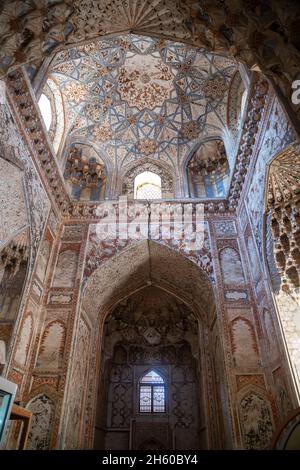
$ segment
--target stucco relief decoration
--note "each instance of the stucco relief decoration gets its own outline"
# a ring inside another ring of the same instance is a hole
[[[29,278],[23,296],[9,292],[5,300],[0,291],[1,331],[11,353],[4,370],[9,378],[19,384],[19,398],[34,414],[28,449],[47,449],[53,447],[72,449],[92,447],[96,410],[96,385],[102,371],[109,398],[104,410],[111,418],[96,429],[119,434],[134,447],[135,431],[131,420],[138,407],[135,381],[154,366],[165,379],[169,420],[162,423],[150,422],[148,438],[139,425],[141,447],[160,446],[160,435],[168,434],[170,448],[231,447],[267,449],[277,423],[298,403],[290,368],[300,377],[299,319],[300,253],[299,238],[300,154],[292,124],[277,98],[274,84],[286,85],[296,69],[294,42],[299,18],[288,5],[285,13],[279,0],[253,1],[250,10],[239,1],[149,0],[16,0],[0,2],[0,76],[11,70],[0,87],[0,218],[6,221],[0,231],[0,279],[4,272],[16,288],[23,272]],[[54,118],[47,136],[37,105],[38,97],[55,81],[60,98],[60,132],[65,132],[56,160],[52,143]],[[133,203],[134,178],[143,171],[152,171],[161,177],[163,198],[174,201]],[[267,196],[269,250],[274,250],[274,269],[283,289],[274,292],[280,320],[272,306],[267,274],[260,267],[263,256],[263,200]],[[122,215],[132,230],[132,239],[125,239],[119,228],[105,240],[98,233],[100,222],[111,215],[106,209],[113,199],[118,221]],[[191,249],[196,217],[197,209],[204,208],[206,216],[202,249]],[[9,303],[16,306],[19,300],[23,308],[14,331]],[[249,86],[246,113],[240,113],[244,82]],[[121,194],[128,195],[126,213],[120,211],[115,199]],[[262,73],[246,70],[245,63],[268,73],[270,84]],[[99,157],[88,157],[79,149],[89,146]],[[137,221],[145,217],[146,237]],[[105,352],[106,363],[99,361],[100,346]],[[236,94],[230,105],[230,86]],[[100,315],[114,305],[107,318]],[[106,447],[119,441],[109,437]],[[193,214],[185,225],[188,210]],[[12,332],[13,345],[6,340]],[[94,327],[99,322],[105,333]],[[287,38],[289,28],[294,38]],[[152,223],[158,214],[159,224]],[[165,215],[171,219],[163,225]]]
[[[216,221],[214,224],[215,229],[217,237],[225,237],[223,238],[230,237],[230,236],[235,237],[237,234],[236,225],[234,220],[227,220],[223,221]]]
[[[86,263],[84,273],[84,284],[90,275],[104,262],[111,258],[116,254],[131,246],[139,243],[139,241],[131,239],[109,238],[103,241],[104,240],[99,239],[97,232],[97,225],[91,225],[90,228],[89,240],[87,248]],[[211,282],[215,283],[215,278],[213,266],[212,253],[209,235],[209,230],[207,226],[204,227],[204,238],[202,247],[197,250],[190,249],[189,243],[184,240],[177,240],[173,238],[156,240],[157,242],[169,247],[185,256],[202,269],[207,275]]]
[[[122,179],[122,194],[129,194],[133,195],[134,189],[134,180],[137,175],[143,172],[148,171],[152,172],[160,176],[161,182],[162,194],[170,193],[170,194],[174,193],[174,183],[173,176],[170,171],[163,166],[158,163],[154,162],[149,159],[140,164],[138,164],[133,167],[126,172]]]
[[[183,240],[167,239],[163,239],[159,242],[177,251],[192,261],[198,266],[205,272],[212,283],[214,283],[215,279],[211,247],[210,243],[208,227],[205,227],[204,232],[204,239],[202,247],[198,250],[191,250],[189,247],[189,243],[187,243]]]
[[[82,196],[82,192],[86,189],[90,191],[90,200],[92,193],[96,200],[100,198],[99,194],[102,186],[104,186],[106,181],[104,166],[103,162],[99,156],[91,147],[78,145],[74,145],[70,149],[67,157],[64,174],[65,178],[71,187],[71,196],[75,197],[79,200]],[[75,188],[75,195],[73,192]]]
[[[203,129],[204,125],[204,119],[202,119],[198,121],[191,121],[184,123],[183,124],[180,130],[180,136],[184,139],[190,140],[192,139],[196,139],[199,135],[200,137],[200,133]]]
[[[278,154],[283,151],[286,147],[297,139],[296,134],[293,128],[277,98],[275,98],[272,105],[268,119],[270,124],[265,131],[264,136],[253,172],[253,176],[245,199],[255,239],[260,255],[262,254],[262,248],[261,244],[262,236],[262,221],[263,217],[260,209],[264,204],[264,183],[267,170],[266,165]],[[290,153],[291,162],[298,152],[291,147]],[[291,168],[296,168],[296,165],[293,163]],[[279,188],[285,184],[281,183]],[[294,181],[290,182],[293,186]],[[287,160],[290,158],[287,155]]]
[[[223,141],[218,139],[202,142],[190,159],[187,166],[189,178],[189,184],[190,196],[195,197],[203,198],[210,197],[225,197],[229,184],[229,162]]]
[[[218,98],[222,97],[226,90],[227,89],[226,82],[222,77],[218,76],[205,80],[203,86],[203,90],[204,96],[208,99],[213,101]]]
[[[85,99],[86,95],[86,90],[84,86],[83,85],[72,82],[71,82],[67,84],[65,89],[64,92],[68,100],[72,103],[79,103]]]
[[[147,156],[153,155],[155,152],[157,147],[156,142],[152,139],[143,139],[139,141],[138,141],[136,145],[137,150],[142,154],[144,154]]]
[[[225,163],[227,163],[227,157],[225,149],[224,144],[221,140],[214,140],[208,142],[204,144],[197,150],[192,158],[189,163],[189,166],[194,174],[207,175],[217,170],[221,170]]]
[[[0,284],[5,270],[9,278],[14,277],[18,272],[20,268],[21,264],[27,261],[29,256],[29,236],[28,229],[25,229],[10,241],[4,248],[0,253]]]
[[[198,416],[195,407],[198,386],[193,356],[198,357],[197,321],[191,310],[184,304],[165,292],[160,291],[157,287],[147,287],[125,300],[120,302],[107,319],[105,331],[104,353],[106,362],[105,368],[109,377],[107,393],[108,400],[112,405],[104,410],[106,418],[106,427],[111,428],[119,428],[128,432],[130,417],[135,414],[138,403],[135,394],[134,377],[141,378],[155,364],[155,370],[162,374],[167,384],[169,397],[168,406],[169,419],[177,433],[176,439],[182,443],[196,445],[198,420]],[[139,421],[146,426],[152,419],[151,415],[142,419],[139,414]],[[184,432],[189,428],[189,436]],[[146,432],[141,428],[140,433]],[[99,390],[103,390],[102,384]]]
[[[134,297],[120,303],[120,306],[115,309],[107,326],[107,332],[110,336],[111,344],[123,337],[124,341],[132,346],[132,351],[138,352],[137,350],[142,347],[144,350],[145,359],[148,353],[150,364],[152,355],[160,357],[163,352],[161,346],[172,345],[180,343],[185,339],[191,339],[193,335],[197,335],[197,323],[195,318],[183,303],[171,298],[164,299],[164,294],[158,289],[153,287],[144,292],[142,291],[140,295],[136,294]],[[137,307],[140,300],[140,308]],[[155,293],[155,297],[151,296]],[[156,311],[160,311],[159,315]]]
[[[299,169],[300,163],[300,154],[299,149],[292,146],[285,151],[274,160],[270,166],[268,192],[268,207],[270,214],[270,221],[274,247],[274,255],[277,267],[281,277],[284,289],[288,289],[289,284],[293,288],[300,286],[300,244],[299,240],[300,220],[299,214],[300,194],[300,173]]]
[[[49,397],[43,394],[34,398],[28,403],[27,407],[33,414],[31,429],[29,435],[27,448],[30,450],[46,450],[50,448],[50,445],[52,426],[54,416],[55,406],[53,402]]]
[[[114,239],[103,241],[99,241],[95,228],[90,231],[91,233],[89,239],[85,269],[85,280],[104,262],[131,244],[131,240],[120,240]]]
[[[235,167],[236,171],[233,172],[233,176],[228,197],[229,201],[229,207],[232,211],[238,206],[242,189],[246,178],[252,153],[253,151],[256,140],[256,136],[261,126],[264,109],[266,104],[269,86],[267,81],[259,75],[254,75],[249,92],[251,98],[248,103],[246,115],[243,124],[241,145],[239,145],[235,163]],[[250,201],[253,206],[253,209],[256,211],[258,207],[256,201],[257,194],[262,193],[262,185],[258,184],[253,193]],[[257,162],[261,162],[263,160],[258,159]],[[250,185],[252,185],[254,178],[253,178]]]
[[[177,391],[174,395],[174,401],[177,403],[174,409],[174,413],[177,418],[177,426],[182,427],[188,429],[193,422],[194,422],[193,411],[191,404],[190,398],[193,386],[194,385],[177,385]]]
[[[122,378],[122,374],[118,374],[119,376],[117,380],[113,379],[112,390],[112,394],[113,402],[112,406],[111,425],[118,428],[121,427],[126,427],[130,426],[130,419],[132,415],[132,396],[133,390],[132,373],[129,367],[130,373],[127,379],[123,377]],[[118,368],[127,369],[129,368],[123,365]],[[119,383],[115,383],[118,379]]]

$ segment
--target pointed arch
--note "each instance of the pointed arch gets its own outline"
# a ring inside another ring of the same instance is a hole
[[[89,365],[85,368],[89,375],[81,380],[90,384],[89,396],[82,395],[79,413],[84,413],[84,409],[88,410],[91,421],[95,419],[98,384],[101,376],[95,376],[95,368],[99,367],[102,354],[101,347],[105,322],[108,316],[118,304],[136,293],[152,286],[171,295],[190,308],[195,317],[197,334],[202,347],[199,356],[199,361],[205,369],[210,368],[212,364],[205,364],[209,355],[211,329],[215,323],[216,307],[213,289],[207,276],[199,267],[183,255],[168,247],[152,241],[144,240],[137,244],[131,245],[103,263],[90,275],[82,292],[80,304],[80,322],[87,322],[93,326],[90,334],[89,345]],[[221,421],[223,410],[215,410],[211,416],[212,411],[216,405],[215,400],[210,407],[206,409],[205,414],[207,421],[207,438],[209,442],[215,442],[219,439],[212,433],[213,426],[219,426],[215,421]],[[78,429],[73,437],[76,449],[83,439],[84,429]],[[209,396],[214,397],[215,393],[211,381],[207,380],[205,386]],[[77,345],[80,346],[78,333],[75,344],[73,365],[77,363]],[[66,427],[65,436],[72,434],[71,430]],[[77,390],[85,390],[78,381]],[[92,447],[90,440],[84,445]],[[92,439],[93,433],[86,438]],[[226,400],[222,406],[227,407]],[[67,403],[69,399],[67,395],[65,399]]]

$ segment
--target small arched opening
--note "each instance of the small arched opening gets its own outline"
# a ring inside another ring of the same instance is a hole
[[[150,171],[145,171],[140,173],[135,177],[134,184],[134,198],[137,199],[151,200],[156,199],[161,199],[162,195],[161,182],[161,177],[157,174]]]

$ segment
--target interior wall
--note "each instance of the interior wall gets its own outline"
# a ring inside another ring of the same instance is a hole
[[[94,272],[94,276],[88,282],[82,302],[82,307],[77,334],[76,344],[86,343],[86,349],[90,355],[89,366],[78,376],[79,370],[76,365],[84,348],[82,348],[77,358],[78,351],[77,346],[71,373],[71,382],[77,380],[77,389],[82,390],[82,394],[70,399],[65,412],[65,448],[75,448],[79,445],[89,447],[93,445],[93,423],[95,411],[95,399],[97,384],[94,373],[95,367],[99,368],[99,347],[102,343],[102,330],[106,307],[100,307],[99,302],[110,305],[121,299],[123,295],[127,296],[149,282],[146,266],[148,265],[148,242],[146,241],[135,246],[128,252],[121,253],[120,261],[122,268],[118,268],[119,285],[115,276],[116,285],[112,287],[110,270],[114,270],[116,259],[112,258],[110,263],[104,263],[101,268]],[[212,407],[206,410],[207,427],[211,427],[208,432],[209,438],[216,442],[208,445],[221,445],[218,440],[220,436],[212,431],[212,423],[219,414],[216,409],[216,402],[213,401]],[[159,250],[152,261],[151,266],[155,265],[155,274],[161,276],[161,264],[157,265],[161,257],[160,250],[173,256],[173,264],[178,256],[180,261],[181,256],[173,254],[169,249],[161,247],[156,248],[154,243],[155,252]],[[79,405],[84,407],[87,418],[80,432],[80,427],[77,410]],[[206,395],[215,396],[213,373],[210,380],[206,381]],[[203,367],[211,369],[207,354],[203,353]],[[172,259],[168,259],[169,266],[163,263],[167,271],[171,270],[173,280],[175,272],[172,268]],[[205,293],[201,303],[207,306],[207,313],[212,307],[205,303],[208,292],[204,290]],[[205,352],[209,347],[209,333],[203,341]],[[94,328],[93,335],[87,326],[91,324],[98,324],[98,328]],[[84,393],[82,386],[87,380],[89,384],[89,389]],[[170,290],[178,297],[177,288],[168,286]],[[98,319],[93,318],[98,310],[101,314]],[[68,432],[71,428],[77,430],[76,434]],[[138,271],[132,270],[136,262]],[[92,305],[94,301],[98,302],[98,306]],[[69,397],[72,397],[72,390],[69,390]],[[203,289],[200,284],[196,290]],[[166,275],[170,284],[170,276]],[[189,295],[193,294],[189,287]],[[182,258],[183,265],[187,262]],[[93,291],[96,287],[100,292]],[[88,380],[86,373],[90,374]],[[144,262],[140,265],[142,258]],[[196,273],[199,270],[195,267]],[[88,292],[92,289],[92,293]]]
[[[293,405],[298,403],[299,397],[299,331],[297,315],[300,310],[299,295],[297,289],[293,289],[288,292],[282,289],[280,278],[271,251],[275,248],[270,237],[270,222],[266,217],[268,201],[267,200],[268,170],[273,158],[297,140],[297,133],[274,92],[269,98],[265,116],[265,127],[253,158],[251,169],[253,175],[246,185],[239,213],[240,222],[251,268],[254,291],[262,317],[268,316],[263,312],[268,312],[276,326],[278,339],[281,344],[282,353],[285,358],[284,367],[289,378],[284,380],[288,384],[282,385],[283,380],[282,376],[283,368],[278,365],[273,372],[273,387],[277,388],[277,394],[285,395],[287,386],[293,391]],[[263,331],[269,330],[267,325]],[[263,320],[270,323],[271,320]],[[276,398],[280,401],[284,399]]]
[[[277,101],[271,99],[267,104],[262,132],[253,149],[253,176],[246,187],[239,209],[237,218],[229,213],[206,214],[204,244],[200,250],[192,251],[188,246],[173,239],[160,239],[149,248],[148,242],[120,240],[114,237],[104,241],[97,238],[97,224],[78,215],[61,221],[53,211],[49,215],[41,246],[40,242],[50,205],[30,163],[29,153],[18,137],[6,103],[0,102],[5,124],[2,129],[7,159],[26,155],[24,162],[30,208],[35,208],[30,226],[33,239],[30,269],[34,271],[23,299],[23,306],[6,375],[19,386],[17,399],[34,412],[33,428],[29,441],[30,448],[65,448],[70,449],[91,448],[93,444],[97,385],[95,370],[101,371],[100,351],[104,318],[115,304],[154,279],[167,291],[193,305],[206,320],[206,328],[203,337],[202,369],[208,372],[204,397],[213,396],[212,405],[205,408],[208,429],[207,448],[266,449],[278,424],[298,403],[284,347],[284,340],[262,263],[263,253],[261,240],[262,214],[258,209],[263,203],[264,175],[269,158],[295,138],[293,130]],[[178,257],[193,265],[193,277],[187,272]],[[149,255],[154,275],[149,279]],[[168,255],[162,259],[160,251],[169,248]],[[216,409],[216,403],[222,403],[222,409]],[[34,261],[38,252],[38,262],[34,268]],[[209,419],[217,414],[218,420]],[[253,430],[252,422],[258,423]]]
[[[0,341],[4,351],[0,367],[2,374],[9,375],[20,387],[23,374],[19,371],[12,374],[9,368],[12,357],[12,350],[16,345],[20,326],[24,312],[24,307],[28,293],[29,283],[34,267],[38,250],[50,208],[50,203],[25,143],[24,137],[20,132],[14,120],[8,100],[4,81],[0,81],[0,120],[2,124],[0,131],[0,218],[1,222],[0,233],[0,304]]]
[[[273,307],[267,292],[253,277],[253,261],[248,258],[244,237],[248,220],[244,218],[241,227],[234,217],[212,215],[207,219],[205,242],[201,253],[167,248],[162,241],[154,244],[151,266],[154,271],[152,278],[159,275],[159,286],[197,307],[208,320],[208,328],[203,336],[202,370],[210,371],[204,392],[205,397],[215,397],[211,406],[206,408],[206,424],[210,426],[206,443],[209,448],[267,448],[277,424],[294,405],[294,398],[280,338]],[[146,285],[149,280],[148,264],[149,254],[148,241],[123,244],[117,239],[100,243],[93,226],[72,223],[58,228],[55,233],[48,227],[53,240],[49,261],[40,259],[42,266],[48,265],[43,283],[36,276],[32,285],[33,296],[26,315],[33,313],[33,297],[37,303],[37,285],[43,287],[40,322],[26,357],[31,370],[26,377],[20,396],[24,405],[42,394],[53,403],[54,412],[48,444],[51,448],[92,448],[94,437],[95,404],[98,388],[95,370],[101,371],[100,350],[104,318],[116,303]],[[262,423],[251,440],[252,429],[241,424],[257,417],[257,412]],[[195,282],[186,274],[185,262],[195,267]],[[214,303],[208,300],[208,278],[213,290]],[[16,374],[20,369],[14,361],[11,373]],[[167,250],[167,261],[162,262],[161,251]],[[30,329],[30,320],[25,320],[26,331]],[[215,410],[216,403],[222,403],[222,409]],[[218,414],[218,422],[208,417]],[[197,292],[202,300],[196,306]],[[42,278],[44,267],[37,270]],[[270,324],[276,333],[269,334]],[[70,259],[73,263],[65,263],[65,258]],[[216,313],[211,310],[215,301]],[[101,313],[100,318],[94,318],[97,312]]]

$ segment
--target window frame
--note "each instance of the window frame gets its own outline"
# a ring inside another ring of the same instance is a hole
[[[151,369],[142,375],[139,381],[138,392],[138,412],[143,415],[148,414],[155,415],[164,414],[167,412],[166,393],[166,386],[165,379],[159,373],[152,369]],[[141,393],[142,387],[150,387],[151,389],[151,410],[149,411],[145,411],[141,410]],[[154,408],[154,389],[158,387],[163,388],[164,392],[163,411],[155,411]],[[162,379],[162,382],[142,382],[142,379],[148,374],[153,371]]]

